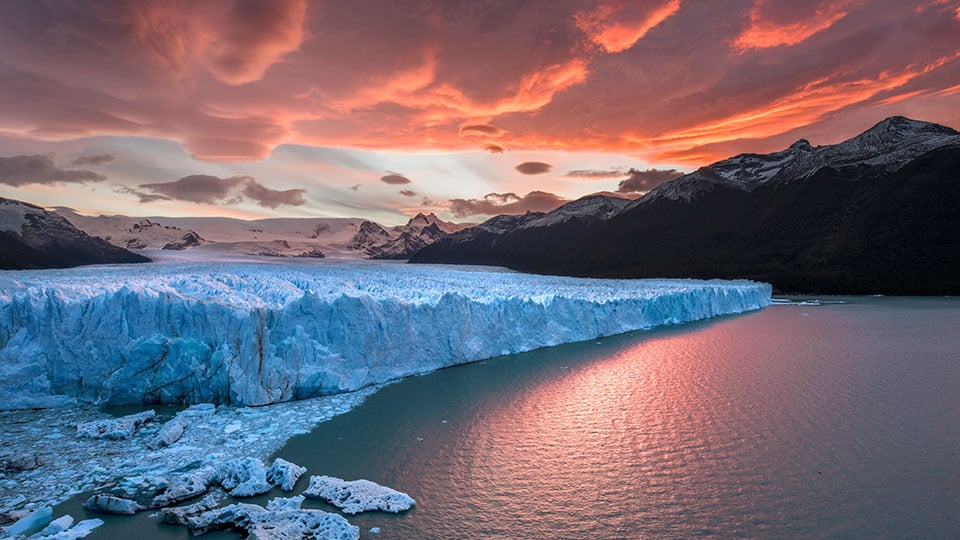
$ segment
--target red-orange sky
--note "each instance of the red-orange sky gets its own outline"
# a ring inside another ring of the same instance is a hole
[[[97,211],[149,214],[362,215],[393,222],[420,208],[476,220],[510,203],[509,211],[543,207],[590,192],[618,189],[631,168],[655,176],[663,169],[687,170],[737,153],[775,151],[802,137],[817,145],[838,142],[895,113],[960,128],[960,0],[786,0],[526,1],[177,1],[95,2],[12,0],[0,8],[0,195]],[[219,179],[212,192],[198,193],[189,179],[200,174]],[[16,156],[45,156],[48,161],[9,161]]]

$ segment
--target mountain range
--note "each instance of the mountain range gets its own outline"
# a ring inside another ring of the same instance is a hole
[[[371,221],[354,218],[279,218],[252,220],[218,217],[169,217],[87,216],[63,207],[54,210],[61,216],[90,235],[100,237],[119,247],[137,250],[187,250],[217,254],[276,256],[405,259],[421,248],[441,237],[469,226],[443,221],[433,214],[417,214],[404,225],[388,228]]]
[[[57,214],[31,204],[0,197],[0,269],[58,268],[97,263],[125,263],[148,262],[148,258],[113,245],[101,239],[88,235]]]
[[[596,277],[744,278],[770,282],[779,292],[857,294],[960,294],[960,133],[946,126],[892,116],[852,139],[833,145],[813,146],[805,139],[772,154],[742,154],[710,165],[663,184],[633,202],[600,195],[577,200],[546,214],[495,217],[477,226],[447,236],[415,253],[410,262],[500,265],[527,272]]]

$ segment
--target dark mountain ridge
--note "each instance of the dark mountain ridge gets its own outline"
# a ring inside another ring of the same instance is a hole
[[[410,261],[498,264],[529,272],[596,277],[744,278],[770,282],[780,292],[835,294],[960,294],[960,133],[943,126],[893,116],[854,138],[836,145],[814,147],[802,140],[782,151],[766,155],[743,154],[708,166],[662,185],[609,218],[590,223],[582,220],[569,227],[516,228],[481,243],[465,238],[466,229],[418,252]]]
[[[62,216],[31,204],[10,199],[0,198],[0,269],[18,269],[63,268],[91,264],[149,262],[150,259],[113,245],[104,240],[88,235],[71,224]]]

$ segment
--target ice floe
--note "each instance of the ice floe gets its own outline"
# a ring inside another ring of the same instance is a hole
[[[82,422],[77,425],[77,436],[81,437],[107,439],[113,440],[126,439],[130,437],[144,424],[154,418],[156,414],[154,410],[150,410],[117,418],[95,420],[86,422]]]
[[[407,510],[416,503],[409,495],[364,479],[350,481],[328,476],[311,476],[309,486],[302,494],[306,497],[325,501],[341,509],[348,514],[354,514],[366,511],[382,511],[396,513]]]
[[[254,504],[239,503],[208,511],[187,519],[187,526],[195,535],[213,530],[227,528],[245,530],[248,539],[257,540],[300,540],[306,538],[319,538],[335,540],[354,540],[359,538],[359,528],[350,524],[343,516],[314,509],[270,510]]]
[[[306,472],[306,468],[295,464],[281,458],[276,458],[273,463],[267,471],[266,475],[267,481],[273,485],[279,486],[284,491],[292,491],[298,479]]]
[[[96,494],[88,498],[83,505],[86,509],[99,513],[123,515],[132,515],[146,508],[132,500],[107,494]]]

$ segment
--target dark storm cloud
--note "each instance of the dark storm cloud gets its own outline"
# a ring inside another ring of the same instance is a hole
[[[516,166],[515,169],[522,174],[527,175],[533,175],[547,173],[552,169],[552,165],[541,162],[525,162]]]
[[[307,190],[301,188],[286,190],[276,190],[266,187],[251,179],[247,183],[242,192],[242,195],[257,202],[260,206],[273,209],[279,206],[300,206],[306,203],[304,196]]]
[[[395,173],[391,173],[381,177],[379,180],[387,184],[394,185],[402,185],[411,183],[410,179],[402,175]]]
[[[411,190],[402,190],[399,192],[401,196],[407,197],[416,197],[417,193]]]
[[[305,189],[277,190],[266,187],[250,176],[237,176],[225,178],[209,175],[189,175],[173,182],[141,184],[138,189],[129,189],[123,191],[138,196],[143,203],[158,200],[178,200],[209,204],[237,204],[245,198],[255,201],[258,205],[269,208],[275,208],[279,206],[299,206],[305,204]]]
[[[648,169],[643,171],[633,168],[628,171],[628,177],[620,182],[617,189],[618,193],[635,193],[648,191],[663,183],[681,176],[686,173],[675,169]]]
[[[179,200],[201,203],[213,204],[223,202],[238,187],[252,179],[252,177],[242,176],[223,178],[210,175],[189,175],[178,180],[164,183],[154,183],[142,184],[140,187],[156,194]]]
[[[93,165],[93,166],[106,164],[116,160],[116,154],[101,154],[99,155],[83,155],[73,160],[72,165],[76,166]]]
[[[106,177],[92,171],[80,169],[62,169],[56,166],[50,157],[42,155],[16,155],[7,157],[0,157],[0,183],[12,186],[19,186],[30,184],[80,183],[89,182],[100,182],[106,180]]]
[[[490,193],[479,199],[453,199],[449,201],[449,210],[458,218],[482,214],[489,215],[512,214],[522,214],[529,211],[540,212],[548,212],[569,201],[551,193],[540,191],[533,191],[524,196],[519,196],[514,193]]]

